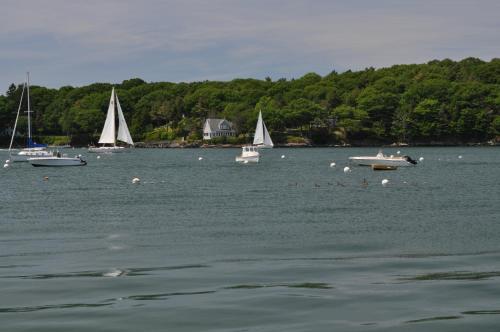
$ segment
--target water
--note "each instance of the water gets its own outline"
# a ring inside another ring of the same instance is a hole
[[[237,149],[150,150],[136,149],[132,153],[96,156],[82,151],[67,151],[85,154],[89,163],[86,167],[50,169],[21,164],[0,171],[0,331],[306,331],[498,331],[500,327],[500,150],[496,148],[403,148],[402,153],[426,159],[416,167],[376,173],[367,168],[353,167],[350,174],[342,173],[348,156],[377,153],[376,149],[317,149],[276,149],[264,151],[259,165],[238,165],[234,161]],[[385,188],[380,183],[385,177],[391,182]],[[142,179],[139,185],[131,183],[134,177]],[[6,151],[0,151],[2,161],[6,159]],[[335,168],[328,167],[333,160],[338,164]],[[385,153],[395,153],[397,149],[386,149]],[[361,186],[364,178],[369,186]]]

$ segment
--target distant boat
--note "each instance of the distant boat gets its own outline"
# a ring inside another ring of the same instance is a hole
[[[260,155],[257,149],[257,147],[251,146],[247,145],[249,146],[243,146],[241,155],[237,156],[235,159],[236,162],[243,163],[248,163],[250,162],[255,163],[259,162]]]
[[[39,157],[33,157],[28,159],[28,162],[32,165],[36,167],[51,167],[74,166],[84,166],[88,164],[80,155],[73,158],[69,157],[65,154],[61,155],[58,151],[57,153],[54,152],[51,156]]]
[[[125,147],[116,145],[117,140],[124,142],[133,147],[134,143],[131,136],[126,122],[117,96],[113,87],[108,108],[106,120],[98,143],[103,145],[99,147],[90,147],[88,152],[100,153],[121,152],[128,151]],[[115,112],[115,108],[118,114],[118,133],[116,136]],[[113,144],[107,147],[106,144]]]
[[[38,157],[49,156],[52,154],[50,152],[45,150],[48,145],[37,143],[33,141],[32,136],[31,113],[32,113],[31,108],[29,92],[29,73],[27,73],[26,81],[23,85],[21,96],[14,126],[12,133],[9,149],[10,159],[15,162],[26,162],[31,157]],[[12,148],[13,143],[16,132],[19,117],[22,106],[23,99],[25,90],[27,97],[27,123],[28,127],[27,134],[28,134],[27,141],[27,147],[22,149],[16,154],[12,154],[13,149]]]
[[[398,167],[413,166],[418,163],[409,156],[385,156],[380,150],[376,156],[359,156],[349,157],[349,160],[352,162],[362,166],[370,166],[374,165],[381,166],[394,166]]]
[[[259,111],[259,115],[256,127],[254,138],[253,145],[259,148],[273,148],[274,145],[265,124],[262,117],[262,113],[263,112]]]

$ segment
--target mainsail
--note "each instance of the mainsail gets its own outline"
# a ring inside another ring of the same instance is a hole
[[[116,144],[115,135],[115,111],[114,113],[115,105],[115,93],[113,88],[108,108],[107,115],[102,133],[99,142],[101,144]]]
[[[262,145],[268,147],[273,147],[274,145],[272,141],[268,131],[262,118],[262,114],[260,110],[258,120],[256,127],[253,144],[256,145]]]
[[[129,131],[117,96],[113,87],[106,118],[103,130],[100,137],[99,144],[111,144],[116,145],[116,139],[124,142],[132,145],[134,144]],[[115,138],[116,131],[115,124],[115,104],[118,111],[118,133],[117,138]]]

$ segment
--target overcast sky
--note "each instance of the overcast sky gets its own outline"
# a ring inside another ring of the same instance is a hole
[[[285,1],[259,0],[0,0],[0,93],[4,93],[11,82],[22,83],[26,71],[30,71],[33,84],[54,87],[66,85],[79,86],[95,82],[117,82],[137,76],[147,81],[169,81],[230,80],[234,78],[285,78],[299,77],[309,72],[325,75],[332,71],[356,70],[371,66],[380,67],[403,63],[422,63],[434,59],[450,58],[456,60],[471,56],[489,60],[500,55],[500,0],[398,0],[291,0]]]

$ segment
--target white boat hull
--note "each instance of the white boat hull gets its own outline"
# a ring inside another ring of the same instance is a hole
[[[88,152],[95,153],[114,153],[129,152],[129,149],[124,147],[119,146],[115,146],[107,147],[103,146],[105,147],[89,147]]]
[[[28,161],[30,164],[36,167],[52,167],[73,166],[86,166],[87,162],[78,157],[73,158],[67,157],[38,157],[34,158],[29,158]]]
[[[36,148],[32,149],[24,149],[19,152],[19,153],[11,155],[11,160],[14,162],[28,162],[28,159],[31,158],[44,157],[48,157],[52,156],[52,153],[48,151],[39,148]]]
[[[237,156],[235,159],[236,162],[243,163],[247,162],[258,163],[259,161],[260,156],[256,155],[258,156]]]
[[[414,165],[402,157],[385,157],[381,158],[377,157],[365,157],[362,156],[358,157],[349,157],[349,160],[353,163],[363,166],[381,165],[385,166],[406,167],[410,166],[414,166]]]

